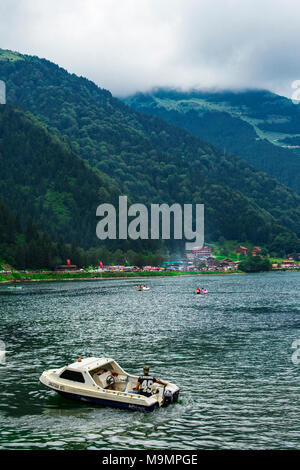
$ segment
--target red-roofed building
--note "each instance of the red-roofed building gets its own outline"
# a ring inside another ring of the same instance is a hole
[[[293,268],[295,267],[295,263],[294,260],[290,259],[292,260],[283,260],[281,263],[281,268]]]
[[[247,255],[248,250],[247,248],[243,246],[240,246],[236,248],[235,247],[234,252],[241,254],[246,255]]]
[[[204,258],[211,257],[212,253],[212,248],[207,246],[203,246],[205,247],[194,247],[193,250],[194,257],[200,258]]]

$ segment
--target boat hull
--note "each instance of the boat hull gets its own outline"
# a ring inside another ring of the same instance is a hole
[[[62,396],[65,398],[92,404],[94,405],[107,406],[122,409],[126,409],[134,411],[145,411],[149,412],[153,411],[159,407],[158,402],[150,406],[146,406],[115,401],[99,398],[80,395],[78,394],[72,394],[72,393],[55,390]]]

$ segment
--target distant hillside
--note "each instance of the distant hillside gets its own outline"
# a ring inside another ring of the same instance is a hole
[[[56,166],[67,157],[55,159],[55,152],[47,158],[50,166],[49,179],[44,185],[45,193],[50,192],[50,200],[36,196],[36,212],[40,203],[43,209],[50,207],[62,204],[66,218],[58,228],[61,232],[71,230],[73,237],[78,232],[87,246],[92,242],[90,236],[83,234],[83,228],[90,223],[81,210],[89,206],[93,212],[96,203],[111,201],[117,190],[129,196],[133,202],[154,203],[204,203],[206,207],[206,240],[218,240],[219,236],[234,240],[248,240],[254,243],[266,244],[285,251],[294,250],[297,241],[292,232],[300,233],[300,197],[265,174],[258,171],[239,158],[219,151],[199,138],[191,136],[188,132],[154,117],[134,111],[88,80],[70,74],[47,60],[26,56],[17,56],[17,60],[7,60],[7,51],[1,56],[0,50],[0,78],[7,83],[7,101],[31,112],[51,130],[65,139],[64,147],[68,150],[68,155],[78,153],[92,165],[102,171],[100,179],[104,190],[99,197],[93,179],[99,176],[82,166],[72,182],[67,179],[67,190],[64,182],[51,191],[51,178],[57,176]],[[32,144],[35,153],[29,152],[25,162],[21,150],[26,147],[27,131],[21,136],[20,155],[20,173],[22,166],[32,162],[31,171],[38,167],[39,158],[44,162],[42,146]],[[23,186],[14,169],[15,180],[10,183],[12,195],[16,184]],[[25,184],[30,193],[38,177]],[[66,225],[66,219],[77,221],[71,228]],[[6,153],[8,161],[13,152],[9,147]],[[60,174],[65,177],[69,171],[64,169]],[[69,149],[67,142],[71,142],[73,150]],[[73,217],[76,205],[79,212]],[[108,189],[103,174],[107,175]],[[79,172],[88,171],[86,177]],[[6,133],[7,137],[12,136],[11,131]],[[47,216],[42,220],[47,224]],[[9,170],[5,179],[9,177]]]
[[[179,126],[217,146],[223,152],[230,152],[246,159],[249,163],[266,172],[294,190],[300,194],[300,147],[299,143],[300,127],[300,106],[294,104],[291,100],[266,91],[226,92],[218,92],[214,93],[197,91],[192,91],[187,93],[165,89],[159,89],[147,94],[140,93],[126,99],[125,102],[137,110],[160,117],[173,124]]]

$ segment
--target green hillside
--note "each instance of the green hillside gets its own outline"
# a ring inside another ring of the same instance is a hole
[[[87,167],[86,163],[82,160],[70,149],[69,145],[50,133],[47,129],[32,116],[14,108],[9,105],[1,105],[0,110],[0,156],[1,160],[0,187],[0,200],[4,201],[11,209],[34,219],[42,229],[46,230],[53,239],[63,238],[70,242],[74,240],[85,247],[91,246],[95,241],[96,207],[101,194],[105,193],[110,201],[117,201],[118,191],[115,185],[107,177]]]
[[[0,160],[1,164],[0,181],[0,262],[7,262],[14,266],[37,268],[48,267],[52,268],[69,258],[78,266],[95,264],[100,260],[106,263],[122,264],[127,260],[133,264],[147,264],[156,259],[155,253],[160,247],[160,243],[153,241],[142,245],[127,241],[109,241],[104,243],[97,239],[95,230],[97,222],[96,209],[100,201],[105,200],[116,205],[118,201],[119,191],[116,184],[110,178],[91,168],[71,150],[69,144],[50,132],[31,115],[9,105],[0,105]]]
[[[77,156],[74,173],[65,169],[59,172],[56,167],[62,159],[58,156],[55,160],[56,150],[44,158],[44,147],[33,141],[28,145],[28,129],[20,134],[21,144],[9,144],[19,146],[17,168],[7,163],[6,175],[2,180],[7,181],[3,196],[8,204],[20,204],[24,194],[34,192],[34,204],[24,202],[34,218],[38,218],[42,227],[49,226],[48,219],[55,215],[58,222],[52,231],[54,237],[56,231],[80,238],[84,246],[92,246],[95,224],[94,209],[101,202],[109,202],[114,199],[118,191],[129,196],[133,202],[154,203],[204,203],[206,207],[206,241],[215,241],[222,237],[232,240],[248,240],[254,243],[263,244],[286,251],[293,251],[298,242],[294,232],[300,235],[300,197],[265,174],[256,170],[241,159],[232,155],[225,155],[209,144],[181,129],[154,117],[132,110],[109,93],[86,79],[72,75],[49,61],[35,57],[22,56],[23,60],[14,61],[0,60],[0,78],[6,82],[8,102],[32,113],[52,131],[64,138],[63,144],[58,138],[43,131],[59,148],[64,147],[72,162],[76,152],[101,172],[100,176],[90,169],[87,175],[81,173],[88,170]],[[15,149],[2,145],[9,163]],[[2,120],[2,126],[7,127],[5,135],[8,139],[14,132],[19,136],[17,129],[9,129]],[[31,165],[26,185],[20,177],[23,169],[26,175],[27,165]],[[37,181],[42,181],[43,195],[33,189]],[[45,181],[41,176],[45,171],[50,176]],[[57,177],[57,185],[52,186],[52,177]],[[40,165],[39,158],[43,167],[39,174],[35,175]],[[27,158],[23,154],[23,149],[29,147]],[[22,193],[22,198],[12,193]],[[70,226],[71,219],[75,225]]]
[[[72,247],[62,243],[56,243],[52,241],[48,233],[40,231],[30,218],[27,219],[26,223],[22,223],[20,215],[12,211],[2,202],[0,202],[0,271],[3,265],[9,263],[9,265],[20,269],[31,268],[37,269],[44,268],[53,268],[64,261],[71,256],[74,263],[81,264],[82,255],[82,251],[73,245]]]
[[[300,194],[300,150],[299,143],[300,123],[300,107],[289,100],[267,91],[225,92],[213,93],[197,91],[192,91],[188,93],[165,89],[159,89],[147,94],[138,94],[128,98],[124,101],[137,110],[160,117],[173,124],[179,126],[217,146],[223,152],[230,152],[240,156],[259,169],[268,173]]]

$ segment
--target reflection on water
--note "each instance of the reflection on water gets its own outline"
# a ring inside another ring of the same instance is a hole
[[[0,367],[0,448],[115,449],[159,449],[300,448],[299,401],[299,367],[291,362],[293,340],[300,339],[299,273],[271,273],[270,274],[160,278],[149,279],[150,291],[138,292],[136,288],[138,281],[130,280],[95,281],[91,282],[27,283],[22,290],[10,292],[5,285],[0,285],[0,339],[6,343],[7,365]],[[40,384],[38,378],[44,369],[61,366],[88,355],[114,357],[128,372],[139,374],[144,363],[149,363],[154,376],[172,381],[181,387],[180,404],[150,413],[131,412],[77,403],[65,399]],[[209,288],[209,296],[194,296],[193,292],[196,286]]]

